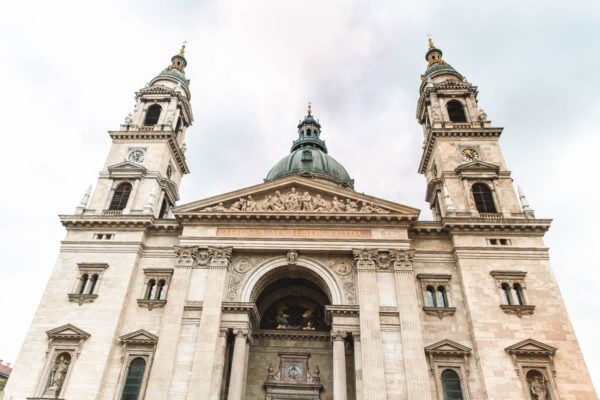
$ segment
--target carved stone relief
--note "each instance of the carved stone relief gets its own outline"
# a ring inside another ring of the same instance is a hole
[[[330,200],[323,198],[321,194],[312,194],[307,191],[300,193],[293,186],[289,192],[282,194],[279,190],[266,195],[262,200],[256,201],[250,196],[236,200],[231,205],[225,206],[222,201],[213,206],[206,207],[201,211],[208,212],[314,212],[379,213],[388,213],[391,212],[382,208],[371,201],[356,201],[348,198],[344,199],[339,199],[336,195]]]
[[[241,286],[246,277],[247,273],[265,260],[267,259],[267,257],[261,256],[248,256],[245,255],[241,256],[233,256],[231,262],[233,266],[230,273],[228,292],[228,301],[233,301],[237,300],[238,293]]]

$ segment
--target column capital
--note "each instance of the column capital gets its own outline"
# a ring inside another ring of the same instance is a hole
[[[361,338],[360,333],[356,332],[352,332],[352,336],[353,342],[360,342]]]
[[[377,258],[378,253],[378,249],[353,249],[352,251],[356,266],[358,270],[375,270],[376,266],[375,262]]]
[[[390,250],[390,253],[394,261],[393,265],[395,271],[413,271],[413,263],[415,252],[412,248],[407,250]]]
[[[347,336],[346,332],[340,331],[331,331],[332,341],[344,341]]]
[[[228,268],[230,263],[232,252],[233,247],[208,247],[208,267],[217,268]]]
[[[175,266],[177,268],[190,268],[194,266],[199,249],[198,246],[174,246],[176,259]]]

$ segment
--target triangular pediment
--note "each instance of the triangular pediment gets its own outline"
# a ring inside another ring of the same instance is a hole
[[[477,160],[478,161],[473,161],[462,164],[455,168],[455,172],[466,171],[489,171],[498,172],[500,168],[499,166],[494,164],[483,161]]]
[[[158,337],[145,330],[141,329],[134,332],[121,336],[119,339],[122,343],[129,344],[156,344],[158,341]]]
[[[530,338],[515,344],[506,348],[505,351],[511,354],[540,354],[553,355],[557,349],[551,346],[535,340]]]
[[[370,196],[330,183],[300,176],[293,176],[267,182],[232,192],[183,205],[174,209],[175,215],[195,213],[200,214],[246,214],[250,215],[273,214],[299,214],[322,215],[334,214],[357,215],[391,215],[417,218],[420,211],[417,209]]]
[[[129,161],[125,161],[120,163],[109,166],[108,169],[110,172],[119,171],[146,171],[146,168],[138,164]]]
[[[467,347],[448,339],[446,339],[441,341],[425,347],[425,352],[428,354],[455,354],[466,355],[471,353],[471,349]]]
[[[56,338],[67,339],[76,339],[80,340],[89,338],[90,334],[70,324],[67,324],[62,326],[52,329],[46,332],[47,336],[52,339],[58,339]]]

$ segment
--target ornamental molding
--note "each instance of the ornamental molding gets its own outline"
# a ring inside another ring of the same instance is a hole
[[[259,338],[263,338],[281,340],[313,341],[318,341],[327,342],[331,340],[331,333],[326,331],[301,331],[279,330],[266,330],[258,330],[253,332],[253,336],[255,339]]]
[[[164,307],[167,301],[166,300],[152,299],[137,299],[138,305],[141,307],[145,307],[150,311],[151,311],[155,308],[160,308]]]
[[[535,305],[506,305],[502,304],[504,305],[500,305],[500,308],[507,314],[515,315],[520,318],[521,318],[525,315],[531,315],[533,314],[535,309]]]
[[[438,317],[441,321],[444,317],[448,316],[452,316],[454,315],[456,311],[456,307],[431,307],[425,306],[424,305],[423,310],[426,315]]]
[[[196,220],[238,220],[243,221],[266,220],[292,220],[306,222],[310,220],[336,221],[345,222],[354,220],[369,221],[402,221],[411,222],[417,220],[420,210],[358,193],[340,186],[299,176],[290,176],[222,195],[176,207],[174,211],[175,217],[187,223]]]
[[[62,225],[69,229],[107,229],[126,230],[137,229],[163,233],[181,233],[182,228],[179,222],[175,220],[170,220],[158,219],[150,215],[130,214],[108,215],[85,214],[83,215],[59,215]],[[103,241],[103,245],[108,244]]]
[[[95,299],[99,296],[96,294],[81,294],[70,293],[68,296],[69,301],[78,303],[80,307],[83,303],[91,303],[95,301]]]
[[[135,345],[136,346],[143,346],[154,347],[158,342],[158,336],[155,335],[145,330],[141,329],[119,337],[120,343],[127,346]]]
[[[421,94],[417,102],[416,117],[420,122],[423,118],[423,114],[426,110],[426,106],[430,101],[430,96],[437,96],[444,97],[448,94],[454,93],[458,90],[469,95],[478,95],[478,90],[477,86],[471,84],[463,81],[446,81],[439,83],[433,83],[433,86],[426,86],[425,88],[421,87]],[[426,80],[422,82],[422,86],[427,84]]]
[[[84,340],[88,339],[91,335],[79,328],[71,324],[67,324],[47,331],[46,333],[50,341],[59,340],[73,340],[77,341]]]
[[[511,357],[513,361],[517,375],[520,375],[522,365],[539,366],[549,366],[554,376],[556,375],[556,371],[554,363],[555,354],[558,349],[554,347],[530,338],[505,348],[505,350]]]
[[[392,271],[412,271],[412,264],[414,259],[415,251],[411,250],[379,249],[353,249],[353,255],[357,270],[369,270]]]

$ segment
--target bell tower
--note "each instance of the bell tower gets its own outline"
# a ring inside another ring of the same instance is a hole
[[[143,214],[161,218],[167,218],[179,197],[178,191],[182,176],[190,172],[185,160],[185,136],[187,128],[192,124],[193,118],[190,102],[189,80],[184,76],[187,63],[184,44],[179,52],[170,59],[172,63],[135,94],[135,107],[126,117],[118,130],[108,132],[112,140],[112,145],[94,191],[88,191],[76,211],[77,214],[113,215]]]
[[[478,89],[442,58],[442,52],[429,38],[429,48],[426,54],[427,66],[425,73],[421,76],[420,95],[417,105],[417,118],[423,129],[424,139],[423,152],[418,171],[426,176],[427,184],[426,201],[430,204],[434,219],[438,220],[449,217],[462,217],[491,219],[510,218],[534,218],[533,210],[528,205],[524,195],[520,196],[520,204],[514,189],[510,172],[507,167],[498,142],[503,128],[493,127],[487,115],[479,105],[477,99]]]

